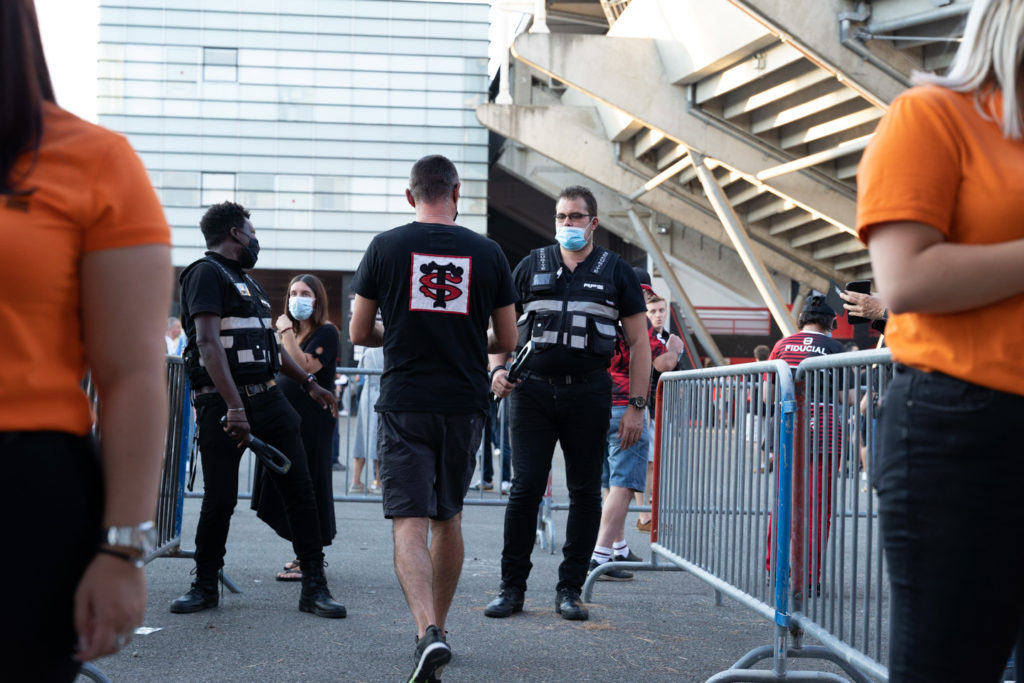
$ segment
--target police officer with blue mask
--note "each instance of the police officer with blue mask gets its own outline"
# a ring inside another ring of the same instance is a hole
[[[205,256],[185,268],[180,277],[182,320],[188,340],[183,357],[190,379],[204,479],[204,495],[196,535],[196,577],[188,592],[171,603],[171,613],[191,613],[218,606],[218,571],[223,567],[230,519],[236,503],[240,460],[250,433],[280,450],[292,463],[287,472],[272,474],[286,505],[296,556],[300,559],[303,572],[299,610],[337,619],[346,615],[346,608],[335,601],[328,590],[324,570],[324,557],[315,499],[299,429],[300,418],[273,379],[278,370],[302,386],[321,407],[337,415],[333,394],[317,384],[315,375],[305,373],[282,348],[272,320],[268,295],[249,273],[259,256],[259,243],[248,211],[234,202],[224,202],[210,208],[199,222],[208,250]]]
[[[523,609],[535,538],[538,509],[546,487],[556,441],[562,446],[570,501],[563,556],[556,587],[555,612],[569,620],[586,620],[589,614],[580,597],[601,522],[601,474],[612,401],[612,381],[607,370],[616,345],[617,327],[620,323],[631,352],[629,383],[630,409],[624,413],[619,429],[623,449],[632,446],[640,438],[651,369],[651,354],[646,322],[646,307],[640,283],[632,268],[615,253],[594,245],[593,239],[598,223],[596,199],[588,188],[576,186],[564,188],[555,207],[555,244],[535,250],[518,265],[513,274],[514,284],[520,295],[517,350],[531,343],[532,353],[520,380],[510,384],[503,354],[490,355],[492,391],[499,399],[509,395],[513,478],[505,519],[500,594],[485,607],[487,617],[505,618]]]

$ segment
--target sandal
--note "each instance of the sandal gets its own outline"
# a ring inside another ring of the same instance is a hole
[[[281,581],[301,581],[303,577],[299,560],[296,559],[285,564],[282,572],[279,572],[276,576],[276,580]]]

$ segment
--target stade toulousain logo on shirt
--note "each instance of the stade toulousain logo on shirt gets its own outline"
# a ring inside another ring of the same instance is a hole
[[[471,267],[472,261],[470,257],[412,253],[411,274],[410,310],[449,313],[468,314]]]

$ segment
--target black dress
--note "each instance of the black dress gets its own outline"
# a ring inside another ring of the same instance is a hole
[[[329,412],[323,409],[297,384],[282,373],[275,378],[283,392],[302,419],[300,431],[307,458],[318,510],[318,515],[323,545],[330,545],[336,533],[336,525],[333,496],[332,443],[336,422]],[[257,511],[257,515],[283,538],[293,540],[282,498],[261,463],[257,461],[254,475],[251,508]],[[321,362],[322,368],[316,374],[318,384],[333,394],[339,343],[338,329],[332,324],[326,323],[313,332],[301,347],[303,351]]]

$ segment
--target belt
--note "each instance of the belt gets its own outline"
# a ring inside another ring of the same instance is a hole
[[[597,374],[604,370],[595,370],[588,373],[577,375],[544,375],[529,371],[524,371],[522,375],[523,379],[530,379],[539,381],[554,385],[568,385],[584,383]]]
[[[260,383],[243,385],[235,385],[240,395],[250,396],[268,391],[272,387],[276,385],[276,381],[272,379],[264,383]],[[217,393],[216,387],[211,385],[194,390],[195,395],[200,395],[212,393]]]

